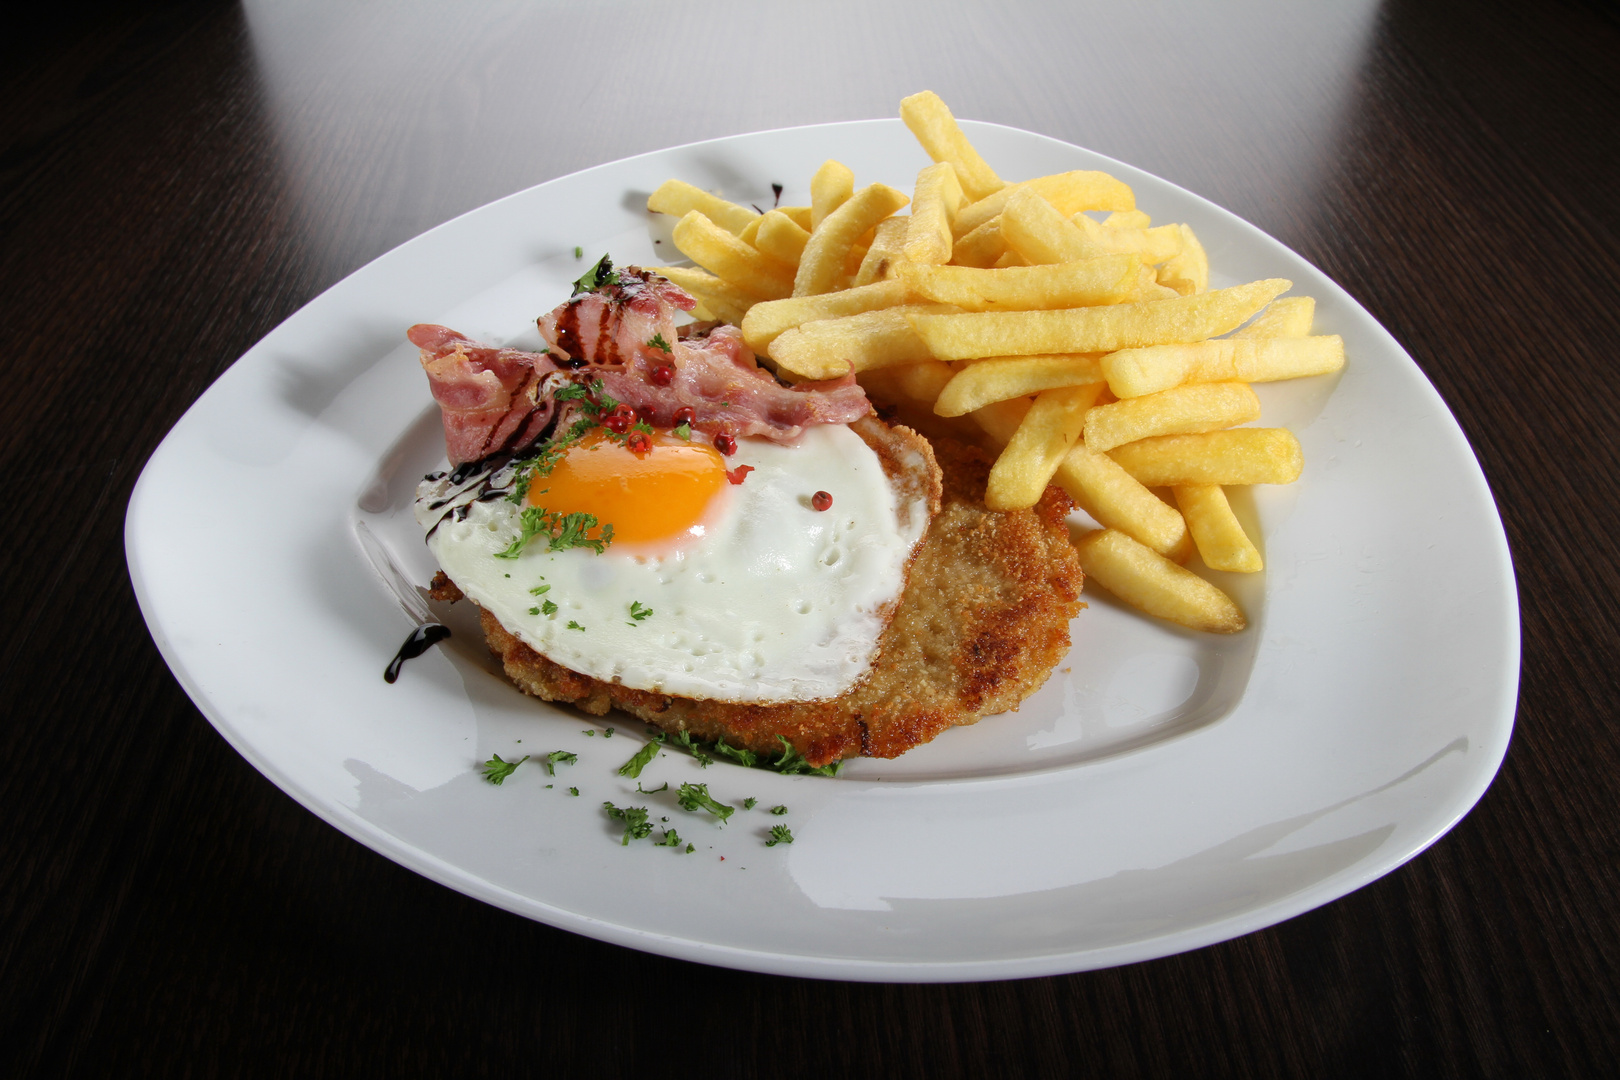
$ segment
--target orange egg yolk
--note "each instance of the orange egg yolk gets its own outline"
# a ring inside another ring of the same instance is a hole
[[[645,543],[673,540],[701,522],[710,502],[726,483],[723,459],[714,447],[661,432],[651,436],[652,448],[638,455],[596,428],[567,450],[548,476],[534,478],[527,494],[528,503],[561,515],[582,512],[594,516],[602,525],[612,524],[614,543]]]

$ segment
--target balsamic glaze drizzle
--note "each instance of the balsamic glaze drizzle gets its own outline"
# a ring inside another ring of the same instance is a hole
[[[385,669],[384,681],[390,684],[396,682],[405,661],[419,657],[435,644],[451,636],[451,630],[442,624],[430,623],[417,627],[403,644]]]

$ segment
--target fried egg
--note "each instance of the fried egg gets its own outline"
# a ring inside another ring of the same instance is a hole
[[[703,442],[659,435],[648,452],[634,453],[600,432],[571,447],[548,475],[533,480],[521,504],[510,499],[515,470],[484,478],[431,477],[419,487],[416,511],[438,564],[463,592],[544,657],[592,678],[674,696],[732,702],[776,703],[834,698],[852,689],[874,661],[881,636],[904,587],[909,559],[929,526],[927,499],[898,493],[877,454],[847,425],[810,427],[794,444],[739,438],[736,456],[728,459]],[[598,524],[578,537],[588,544],[555,550],[542,533],[513,557],[503,557],[521,536],[525,504],[556,515],[589,514]],[[611,524],[612,538],[599,553],[591,546]],[[753,467],[737,484],[726,474],[741,464]]]

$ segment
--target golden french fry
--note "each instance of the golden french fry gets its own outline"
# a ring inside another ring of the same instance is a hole
[[[916,181],[903,254],[908,261],[921,264],[945,264],[951,259],[953,240],[952,224],[962,201],[962,190],[953,166],[948,162],[938,162],[921,170]]]
[[[1193,342],[1230,331],[1291,285],[1286,279],[1269,279],[1198,295],[1154,301],[1052,311],[980,312],[946,315],[918,315],[913,318],[918,332],[938,360],[974,359],[988,356],[1110,352],[1153,344]]]
[[[1149,215],[1139,209],[1132,209],[1112,212],[1101,223],[1107,228],[1122,228],[1147,229],[1151,227],[1151,219]]]
[[[910,218],[903,215],[894,215],[879,223],[874,232],[873,240],[855,273],[852,284],[856,288],[891,278],[896,267],[904,259],[903,250],[907,238]]]
[[[967,139],[945,103],[933,92],[925,91],[905,98],[900,103],[900,117],[932,159],[937,162],[948,162],[954,167],[965,194],[970,200],[978,200],[1001,188],[1003,182]]]
[[[1007,251],[1007,244],[1001,232],[1001,222],[999,217],[982,225],[955,241],[953,248],[952,262],[957,265],[976,268],[991,268]]]
[[[806,323],[845,317],[896,306],[905,302],[909,294],[903,281],[895,280],[813,297],[792,298],[756,303],[741,324],[745,340],[756,353],[769,353],[772,345],[779,335]]]
[[[1182,249],[1159,268],[1158,277],[1159,282],[1183,295],[1195,295],[1207,291],[1209,271],[1207,255],[1191,228],[1181,223],[1178,227],[1181,233]]]
[[[1292,483],[1301,474],[1303,461],[1300,445],[1290,430],[1278,428],[1240,428],[1196,434],[1159,436],[1128,443],[1107,453],[1143,485],[1153,487],[1206,483],[1226,485]]]
[[[758,250],[796,269],[810,234],[790,217],[779,210],[768,211],[761,219],[753,243]]]
[[[893,385],[907,396],[922,404],[933,405],[941,391],[956,374],[948,365],[938,361],[925,361],[878,370],[893,372]]]
[[[1182,385],[1154,394],[1094,407],[1087,415],[1084,429],[1086,445],[1097,452],[1105,452],[1118,446],[1148,437],[1206,432],[1229,428],[1258,419],[1261,410],[1258,398],[1246,383],[1233,381]]]
[[[1006,251],[996,260],[991,269],[1004,269],[1014,267],[1021,267],[1031,265],[1024,258],[1014,251]]]
[[[1039,195],[1065,216],[1089,210],[1109,210],[1130,212],[1134,204],[1134,196],[1129,186],[1106,173],[1083,170],[1050,175],[1011,184],[961,209],[954,235],[960,237],[999,215],[1014,192],[1025,189]]]
[[[1102,382],[1097,357],[1082,355],[1045,356],[996,358],[976,361],[959,371],[939,393],[935,406],[936,415],[957,416],[973,412],[991,403],[1029,395],[1055,388]]]
[[[774,209],[785,215],[807,232],[811,230],[813,222],[813,208],[808,206],[789,206],[783,207],[779,206]]]
[[[1114,393],[1122,399],[1152,394],[1185,383],[1201,383],[1234,380],[1262,382],[1336,372],[1344,366],[1343,338],[1332,335],[1311,337],[1234,337],[1191,343],[1126,349],[1104,356],[1101,367]]]
[[[793,287],[792,269],[762,253],[713,223],[699,210],[688,211],[675,227],[673,236],[676,247],[690,259],[738,288],[760,299],[774,299],[790,295]]]
[[[695,209],[717,225],[734,235],[740,235],[748,226],[759,218],[760,214],[752,209],[728,201],[680,180],[671,179],[663,183],[648,199],[648,209],[680,218]]]
[[[903,264],[895,272],[916,295],[971,311],[1000,310],[1038,310],[1120,303],[1135,292],[1139,263],[1134,255],[1113,255],[1091,260],[1038,266],[985,269],[956,266],[930,266]]]
[[[860,190],[827,216],[812,232],[804,250],[792,288],[792,296],[808,296],[829,292],[838,287],[845,273],[845,264],[852,248],[862,235],[910,202],[906,195],[886,185],[874,183]]]
[[[741,233],[737,234],[739,239],[746,244],[757,247],[756,240],[761,221],[761,218],[756,218],[745,227]]]
[[[1232,511],[1223,488],[1214,484],[1176,485],[1172,490],[1205,565],[1214,570],[1241,572],[1257,572],[1263,569],[1263,560]]]
[[[848,167],[835,160],[827,160],[814,174],[810,184],[812,201],[808,231],[814,232],[823,220],[852,196],[854,189],[854,174]]]
[[[1274,301],[1247,325],[1233,334],[1233,338],[1293,338],[1304,337],[1310,334],[1314,318],[1314,299],[1310,297],[1282,297]],[[1340,363],[1342,367],[1342,345]]]
[[[999,452],[1007,445],[1032,406],[1032,398],[1015,398],[989,404],[973,412],[970,417],[985,433],[987,444]]]
[[[808,322],[780,334],[770,346],[770,355],[781,367],[808,379],[820,380],[840,377],[851,371],[915,363],[933,358],[911,327],[908,317],[922,311],[939,310],[941,305],[902,305],[839,318]]]
[[[1149,614],[1196,630],[1230,634],[1244,629],[1247,623],[1239,607],[1222,590],[1119,531],[1105,529],[1086,534],[1074,543],[1086,576],[1125,602]]]
[[[1054,480],[1066,491],[1079,507],[1105,528],[1116,529],[1178,563],[1185,562],[1193,549],[1187,525],[1180,513],[1139,482],[1106,454],[1091,451],[1081,439],[1074,445],[1058,467]]]
[[[1180,226],[1174,224],[1151,228],[1136,228],[1120,226],[1104,226],[1085,213],[1072,215],[1070,219],[1088,239],[1102,250],[1112,253],[1133,253],[1138,255],[1145,264],[1160,264],[1180,254],[1186,244]]]
[[[1038,501],[1062,461],[1079,436],[1085,415],[1101,387],[1095,384],[1050,389],[1039,394],[990,470],[985,496],[985,506],[992,510],[1003,511],[1031,507]]]
[[[747,312],[758,302],[756,298],[744,292],[728,282],[705,271],[689,267],[661,267],[654,270],[692,295],[707,312],[708,316],[739,326],[745,319]]]
[[[1013,193],[999,218],[1001,236],[1007,247],[1016,252],[1032,265],[1068,262],[1099,257],[1109,253],[1099,245],[1089,240],[1080,227],[1033,191],[1022,189]]]

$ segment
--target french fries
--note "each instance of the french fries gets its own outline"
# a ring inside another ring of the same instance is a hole
[[[915,314],[940,309],[941,305],[902,305],[844,317],[804,323],[777,336],[770,346],[770,356],[783,368],[806,379],[823,380],[841,377],[848,373],[933,359],[926,346],[912,328],[910,320]]]
[[[1203,294],[1156,301],[1050,311],[984,312],[949,315],[918,315],[913,322],[937,360],[975,359],[986,356],[1092,352],[1103,353],[1153,344],[1197,342],[1234,329],[1291,285],[1287,280],[1271,279]]]
[[[1087,410],[1095,400],[1102,385],[1095,383],[1044,391],[1037,396],[993,466],[987,483],[985,505],[992,510],[1018,509],[1034,505],[1080,434]]]
[[[1169,435],[1145,439],[1115,448],[1107,453],[1138,481],[1149,487],[1207,484],[1233,485],[1293,483],[1300,475],[1304,462],[1298,440],[1286,429],[1240,428],[1199,434]]]
[[[913,260],[898,267],[895,274],[917,296],[971,311],[1014,310],[1044,310],[1119,303],[1134,296],[1139,260],[1133,255],[1112,255],[1075,262],[994,269],[953,266],[919,265]]]
[[[1163,435],[1198,433],[1232,427],[1258,419],[1260,415],[1260,401],[1247,384],[1240,382],[1220,382],[1176,387],[1159,393],[1098,406],[1088,412],[1085,422],[1086,444],[1099,453],[1141,439]]]
[[[1182,384],[1236,380],[1260,382],[1332,373],[1341,369],[1344,362],[1343,341],[1336,335],[1313,337],[1269,337],[1257,335],[1245,338],[1233,337],[1186,344],[1149,346],[1118,351],[1104,357],[1101,365],[1112,391],[1122,399],[1157,393]]]
[[[1120,599],[1149,614],[1197,630],[1216,633],[1234,633],[1246,628],[1246,618],[1234,602],[1216,586],[1118,531],[1104,529],[1083,536],[1075,542],[1084,572]]]
[[[1051,389],[1103,382],[1097,357],[1082,355],[1067,355],[995,358],[977,361],[954,373],[952,379],[942,389],[933,408],[937,415],[949,417],[965,415],[992,403],[1035,394]]]
[[[1186,223],[1154,224],[1127,185],[1104,172],[1081,170],[1005,183],[979,154],[938,96],[925,91],[902,101],[901,117],[934,162],[919,172],[909,196],[879,182],[859,186],[847,165],[828,159],[809,180],[810,205],[778,207],[763,214],[675,180],[658,187],[648,208],[676,215],[675,245],[699,267],[661,270],[698,300],[702,311],[740,326],[746,343],[789,380],[826,380],[853,373],[872,394],[907,409],[929,432],[958,434],[996,451],[984,497],[986,507],[1005,512],[1035,505],[1049,485],[1058,485],[1100,528],[1075,540],[1083,569],[1094,583],[1150,615],[1203,631],[1229,633],[1244,629],[1245,616],[1221,589],[1181,566],[1196,552],[1210,571],[1257,572],[1264,566],[1258,546],[1232,512],[1227,486],[1294,482],[1304,469],[1298,440],[1286,429],[1242,427],[1260,418],[1261,402],[1248,384],[1336,372],[1345,364],[1341,338],[1311,334],[1315,303],[1308,297],[1283,297],[1291,282],[1272,278],[1211,290],[1208,255]]]
[[[937,162],[947,162],[952,165],[968,198],[975,200],[981,199],[1005,185],[964,135],[945,103],[934,93],[925,91],[903,99],[900,106],[901,118],[931,158]]]
[[[745,340],[755,352],[769,354],[770,346],[780,334],[809,322],[838,318],[895,307],[905,302],[908,291],[903,281],[890,281],[812,297],[790,298],[759,303],[751,307],[739,324]],[[683,281],[671,278],[684,287]]]
[[[911,201],[906,195],[886,185],[874,183],[858,191],[825,216],[812,230],[801,257],[791,290],[793,296],[810,296],[830,292],[839,285],[852,249],[859,238]]]

